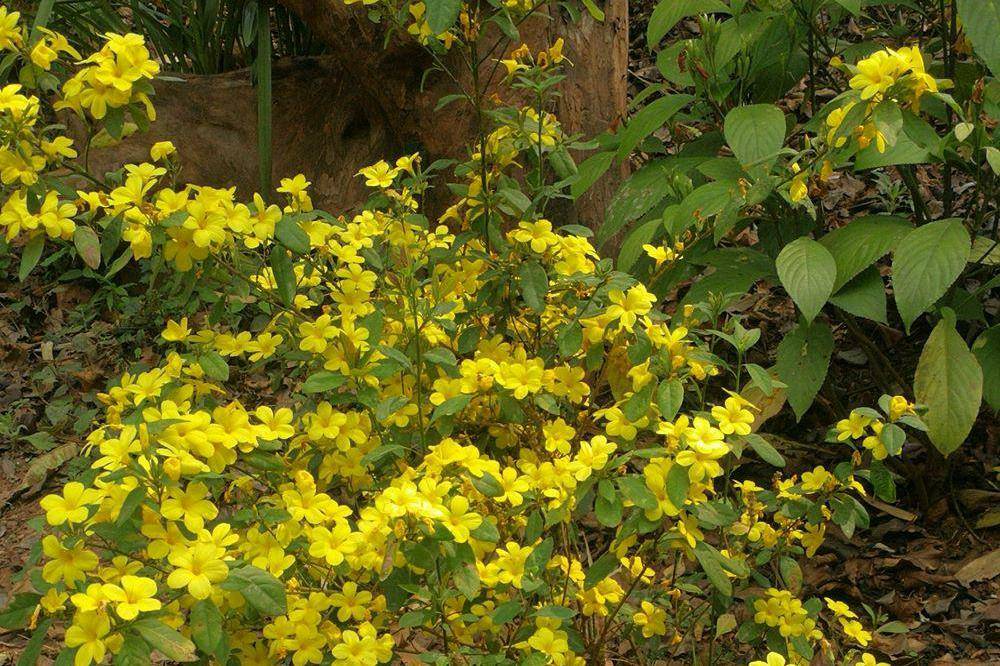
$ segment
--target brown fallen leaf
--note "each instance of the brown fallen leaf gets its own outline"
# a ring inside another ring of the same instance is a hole
[[[984,580],[988,580],[1000,575],[1000,549],[996,549],[971,561],[960,568],[953,576],[963,585],[967,587],[973,582]]]

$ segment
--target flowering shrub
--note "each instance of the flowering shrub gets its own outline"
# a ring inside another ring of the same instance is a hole
[[[53,623],[66,627],[60,663],[149,663],[153,649],[172,661],[375,665],[415,653],[426,664],[599,664],[622,643],[649,659],[666,658],[688,638],[710,631],[733,650],[744,643],[767,655],[765,664],[806,663],[818,652],[847,663],[874,664],[867,648],[882,618],[860,616],[841,601],[807,597],[797,559],[814,555],[833,524],[849,535],[868,524],[863,495],[890,496],[893,480],[881,461],[901,452],[905,427],[922,428],[911,401],[887,395],[875,409],[858,409],[829,431],[844,449],[843,463],[757,484],[742,468],[753,457],[782,468],[784,459],[761,434],[749,388],[766,397],[782,384],[761,367],[723,361],[706,342],[712,312],[694,304],[666,313],[648,287],[599,257],[584,228],[555,228],[543,215],[545,202],[561,191],[543,177],[564,168],[565,135],[546,109],[563,60],[559,42],[539,54],[522,47],[502,59],[512,85],[533,91],[538,106],[499,108],[480,144],[456,170],[458,201],[437,221],[425,217],[420,202],[439,166],[411,155],[360,170],[373,195],[365,210],[348,218],[314,210],[304,175],[281,181],[282,207],[259,195],[240,203],[233,190],[176,184],[171,145],[156,144],[149,163],[131,164],[73,194],[56,167],[83,174],[69,139],[40,125],[39,99],[9,87],[1,110],[5,160],[26,157],[10,180],[1,220],[31,269],[46,238],[74,241],[85,261],[120,229],[128,259],[151,258],[193,275],[219,296],[208,316],[177,316],[164,324],[162,362],[127,373],[101,397],[106,410],[87,438],[91,469],[40,501],[48,527],[30,575],[33,591],[19,595],[4,616],[44,637]],[[152,118],[147,81],[156,73],[140,36],[113,36],[62,85],[58,105],[120,137],[114,117]],[[27,67],[49,72],[65,49],[55,33],[41,38],[55,57],[35,56],[13,14],[4,14],[7,48],[30,55]],[[723,333],[742,354],[759,337],[733,320]],[[245,377],[273,377],[272,390],[257,392]]]
[[[899,24],[884,20],[865,5],[834,0],[692,3],[681,0],[658,0],[645,32],[659,72],[635,98],[641,107],[623,128],[601,139],[602,150],[582,164],[572,193],[578,197],[610,166],[639,147],[648,159],[621,188],[596,236],[599,242],[623,235],[616,266],[637,275],[660,294],[678,288],[683,303],[735,299],[760,280],[785,289],[802,318],[780,343],[776,369],[797,418],[802,419],[823,387],[831,361],[844,343],[871,351],[870,374],[883,393],[910,392],[926,409],[927,439],[944,457],[950,455],[967,439],[983,408],[1000,409],[1000,370],[995,359],[1000,333],[995,311],[987,305],[997,286],[996,186],[1000,183],[1000,136],[996,134],[998,61],[993,34],[982,27],[1000,20],[996,6],[971,0],[929,6],[919,20],[903,3],[889,2],[901,12]],[[872,326],[898,328],[900,344],[917,349],[912,366],[899,367],[896,351],[884,354],[880,337],[868,337]],[[864,204],[854,200],[854,192],[865,192]]]

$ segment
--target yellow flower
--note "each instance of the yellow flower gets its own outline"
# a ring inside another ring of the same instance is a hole
[[[642,628],[642,633],[645,638],[650,638],[656,635],[662,636],[666,634],[666,628],[665,624],[666,616],[666,612],[662,609],[657,607],[650,602],[645,600],[641,602],[641,611],[637,612],[633,615],[633,622],[638,626]]]
[[[99,561],[97,555],[87,549],[81,541],[70,547],[64,546],[55,535],[47,535],[42,541],[43,554],[51,560],[44,565],[42,573],[43,579],[50,583],[62,580],[67,586],[72,587],[78,581],[84,580],[86,573],[97,568]]]
[[[174,589],[185,588],[196,599],[205,599],[211,596],[213,585],[226,579],[229,571],[228,566],[224,560],[225,550],[209,543],[198,542],[188,546],[181,546],[171,551],[168,557],[169,563],[175,567],[167,579],[167,585]]]
[[[375,187],[383,189],[391,187],[395,179],[399,172],[399,169],[393,168],[384,160],[380,160],[376,164],[360,169],[357,175],[362,176],[366,179],[365,184],[370,187]]]
[[[860,661],[856,662],[854,666],[889,666],[889,664],[885,662],[879,662],[875,656],[869,653],[863,653]]]
[[[191,332],[188,326],[188,321],[186,317],[182,317],[180,322],[176,322],[172,319],[168,319],[165,329],[162,331],[161,336],[165,341],[175,342],[182,341],[188,338]]]
[[[107,593],[108,599],[116,603],[115,610],[122,619],[127,621],[136,618],[140,612],[149,612],[161,609],[161,602],[154,598],[157,591],[157,584],[152,578],[130,575],[126,575],[121,578],[119,586],[112,586]]]
[[[876,98],[894,84],[901,65],[900,59],[894,54],[886,50],[882,50],[857,63],[857,73],[851,79],[849,83],[850,87],[861,91],[861,99],[866,100]]]
[[[89,512],[89,507],[100,502],[102,495],[98,490],[86,488],[80,483],[74,481],[64,485],[62,495],[48,495],[41,500],[40,505],[46,512],[46,520],[50,525],[57,526],[66,523],[81,523],[87,519]]]
[[[150,158],[154,161],[160,161],[166,157],[175,153],[176,149],[173,143],[169,141],[160,141],[153,144],[150,149]]]
[[[765,661],[761,661],[759,660],[750,662],[749,666],[786,666],[786,660],[784,656],[779,653],[774,652],[770,652],[766,657]]]
[[[656,301],[656,296],[647,291],[644,285],[638,284],[625,291],[616,289],[609,291],[608,298],[612,304],[607,309],[606,313],[611,321],[619,321],[619,327],[631,332],[639,316],[647,315]]]
[[[106,614],[93,612],[80,612],[75,615],[72,624],[66,631],[65,642],[68,647],[77,649],[74,659],[74,666],[86,666],[92,663],[101,663],[105,658],[107,651],[107,636],[110,631],[110,620]]]
[[[872,638],[872,634],[864,629],[863,625],[857,620],[844,618],[840,618],[841,625],[844,633],[851,638],[857,643],[863,647],[868,645]]]

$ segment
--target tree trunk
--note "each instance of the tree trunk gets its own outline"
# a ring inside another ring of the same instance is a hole
[[[386,45],[379,26],[369,21],[360,5],[347,6],[340,0],[283,0],[328,47],[329,55],[278,61],[273,71],[273,172],[276,180],[302,172],[312,182],[315,205],[337,213],[361,204],[367,193],[356,173],[361,166],[420,149],[432,160],[444,157],[463,159],[476,130],[474,115],[457,102],[435,112],[439,98],[456,91],[456,83],[438,70],[425,76],[431,62],[425,51],[412,42],[393,39]],[[152,142],[169,138],[178,144],[185,182],[237,187],[244,196],[257,189],[255,95],[247,70],[207,76],[185,75],[182,82],[163,81],[156,83],[158,119],[149,132],[135,135],[115,147],[91,152],[91,167],[96,170],[117,168],[121,162],[142,160]],[[567,133],[592,137],[616,125],[625,116],[628,48],[627,1],[607,0],[605,21],[600,24],[587,15],[572,23],[553,1],[546,16],[532,17],[521,26],[521,39],[535,51],[550,45],[558,36],[565,39],[564,53],[572,61],[555,111]],[[598,226],[608,202],[626,172],[627,165],[618,165],[573,207],[563,206],[552,214],[560,222]],[[489,60],[501,58],[515,46],[500,35],[483,38],[482,43],[495,46]],[[431,201],[431,214],[438,213],[446,191],[441,187],[441,201]],[[498,71],[488,93],[502,93]],[[459,74],[459,83],[471,89],[471,74]]]

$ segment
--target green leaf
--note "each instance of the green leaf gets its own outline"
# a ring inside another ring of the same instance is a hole
[[[18,271],[18,278],[22,283],[38,263],[41,257],[44,246],[45,238],[45,233],[39,233],[30,239],[23,249]]]
[[[778,347],[775,368],[781,381],[787,384],[786,393],[789,402],[799,420],[812,403],[826,376],[834,344],[832,332],[825,323],[817,321],[810,324],[800,323],[784,337]]]
[[[694,99],[692,95],[682,94],[671,94],[663,97],[647,105],[632,117],[625,129],[620,132],[619,146],[617,152],[617,159],[625,159],[639,143],[648,136],[661,127],[675,114]]]
[[[240,592],[248,604],[263,614],[276,616],[284,614],[287,610],[286,595],[284,585],[270,573],[253,566],[245,566],[241,568],[230,570],[228,578],[219,585],[224,589]]]
[[[912,230],[909,221],[901,217],[882,215],[872,215],[858,218],[820,238],[819,242],[831,253],[835,260],[837,268],[837,275],[834,285],[834,291],[838,290],[884,255],[894,249],[899,240]]]
[[[619,525],[622,519],[623,513],[623,505],[617,494],[611,481],[603,478],[598,485],[598,494],[595,499],[594,508],[598,522],[607,527],[615,527]]]
[[[617,482],[622,494],[638,508],[646,510],[650,510],[655,509],[658,503],[656,496],[649,489],[646,485],[644,479],[641,475],[628,475],[617,478]]]
[[[206,376],[217,381],[227,381],[229,377],[229,366],[223,357],[215,351],[207,351],[198,356],[198,363],[204,371]]]
[[[660,412],[660,418],[668,421],[673,420],[680,408],[684,397],[684,390],[682,382],[677,377],[658,384],[656,395],[656,400],[657,406]]]
[[[721,554],[705,542],[699,542],[694,550],[695,556],[713,587],[726,596],[732,596],[733,592],[732,584],[724,570],[721,561]]]
[[[971,239],[960,219],[947,219],[924,225],[913,230],[899,242],[894,254],[892,281],[896,304],[907,331],[915,319],[937,301],[960,274],[965,266],[970,252]]]
[[[120,651],[115,655],[114,662],[115,666],[149,666],[151,663],[151,647],[142,637],[134,633],[126,632],[124,638]]]
[[[776,467],[784,467],[786,463],[783,457],[774,447],[774,446],[763,437],[754,433],[744,436],[745,440],[759,457],[766,462]]]
[[[803,574],[801,568],[794,558],[786,556],[779,558],[779,569],[781,577],[785,584],[785,588],[792,592],[793,595],[799,595],[802,586],[803,578]]]
[[[972,345],[972,349],[984,373],[983,395],[986,402],[995,410],[1000,411],[1000,324],[983,332]]]
[[[630,272],[636,263],[644,254],[643,245],[651,243],[663,224],[661,219],[651,219],[635,227],[627,234],[620,247],[617,258],[617,269],[623,272]]]
[[[423,359],[433,364],[451,367],[457,366],[458,362],[453,352],[447,348],[441,347],[435,347],[423,353]]]
[[[882,323],[887,323],[887,301],[884,282],[877,268],[872,265],[845,285],[829,299],[831,303],[851,314]]]
[[[669,194],[668,179],[674,171],[672,160],[662,159],[653,161],[640,168],[622,185],[609,204],[605,218],[596,235],[595,244],[599,247],[609,240],[630,222],[641,217],[661,201]]]
[[[744,167],[762,165],[769,169],[784,143],[786,125],[783,112],[775,106],[768,104],[757,104],[737,107],[727,113],[724,123],[724,136],[733,153]]]
[[[496,606],[492,615],[492,622],[496,625],[501,625],[511,621],[520,615],[523,609],[520,601],[516,600],[511,600]]]
[[[298,221],[293,216],[284,216],[277,223],[275,227],[275,236],[283,245],[293,252],[300,255],[308,253],[310,249],[310,241],[308,235],[301,227]]]
[[[583,335],[582,327],[575,321],[571,321],[564,326],[557,335],[557,343],[560,355],[565,358],[569,357],[579,351],[582,345]]]
[[[832,292],[836,275],[836,265],[833,257],[823,245],[807,237],[801,237],[786,245],[776,259],[776,269],[782,284],[789,293],[802,312],[807,322],[811,322],[820,311]]]
[[[535,311],[541,313],[545,308],[546,295],[548,291],[548,277],[543,267],[535,261],[526,261],[519,267],[519,283],[522,296],[526,304]]]
[[[86,265],[92,269],[96,269],[100,266],[101,260],[101,245],[99,237],[93,229],[87,226],[80,225],[74,230],[73,239],[74,245],[79,255],[83,260]]]
[[[204,654],[213,656],[221,663],[226,663],[229,650],[227,638],[223,626],[224,619],[221,612],[211,600],[207,599],[196,602],[191,609],[189,617],[189,625],[194,643]]]
[[[194,643],[158,619],[150,617],[140,619],[132,623],[129,628],[140,636],[153,648],[171,660],[182,662],[197,661],[196,651]]]
[[[860,15],[861,12],[862,0],[834,0],[840,5],[846,9],[852,14],[856,16]]]
[[[40,657],[45,641],[47,633],[53,622],[53,619],[47,619],[39,624],[24,647],[22,652],[16,663],[16,666],[34,666]]]
[[[454,572],[452,577],[456,588],[460,592],[470,601],[476,598],[480,592],[481,582],[475,566],[469,563],[464,563]]]
[[[668,498],[673,506],[679,509],[682,508],[687,500],[690,484],[690,479],[687,467],[677,464],[673,464],[669,469],[666,481],[666,489]]]
[[[655,381],[650,381],[638,391],[633,394],[626,402],[623,408],[623,413],[628,420],[635,422],[642,418],[649,410],[653,401],[653,393],[656,386]]]
[[[453,26],[459,15],[461,7],[461,0],[425,0],[426,12],[426,20],[433,34],[436,35],[442,34]]]
[[[596,560],[585,573],[584,588],[589,589],[609,576],[619,565],[619,559],[617,555],[614,551],[608,551]]]
[[[994,76],[1000,77],[1000,24],[1000,0],[958,0],[958,17],[962,24],[962,28],[971,43],[976,54],[983,60]]]
[[[576,177],[573,180],[570,190],[571,197],[576,199],[583,195],[610,167],[615,157],[615,152],[605,151],[594,154],[579,165]]]
[[[656,47],[665,35],[683,18],[700,14],[711,13],[731,13],[730,8],[720,0],[662,0],[657,4],[650,17],[647,26],[647,43],[650,48]]]
[[[971,430],[979,411],[983,386],[983,374],[975,355],[968,350],[963,339],[956,330],[953,319],[947,317],[939,321],[929,337],[919,359],[914,379],[914,391],[917,402],[928,406],[923,419],[928,428],[928,435],[935,446],[945,457],[961,445]]]
[[[347,380],[346,376],[338,372],[324,371],[319,371],[308,376],[303,383],[301,388],[302,392],[307,394],[322,393],[334,390],[345,384]]]
[[[269,264],[273,272],[277,291],[280,301],[286,306],[292,306],[297,289],[297,284],[293,266],[287,250],[279,245],[275,245],[269,255]]]

